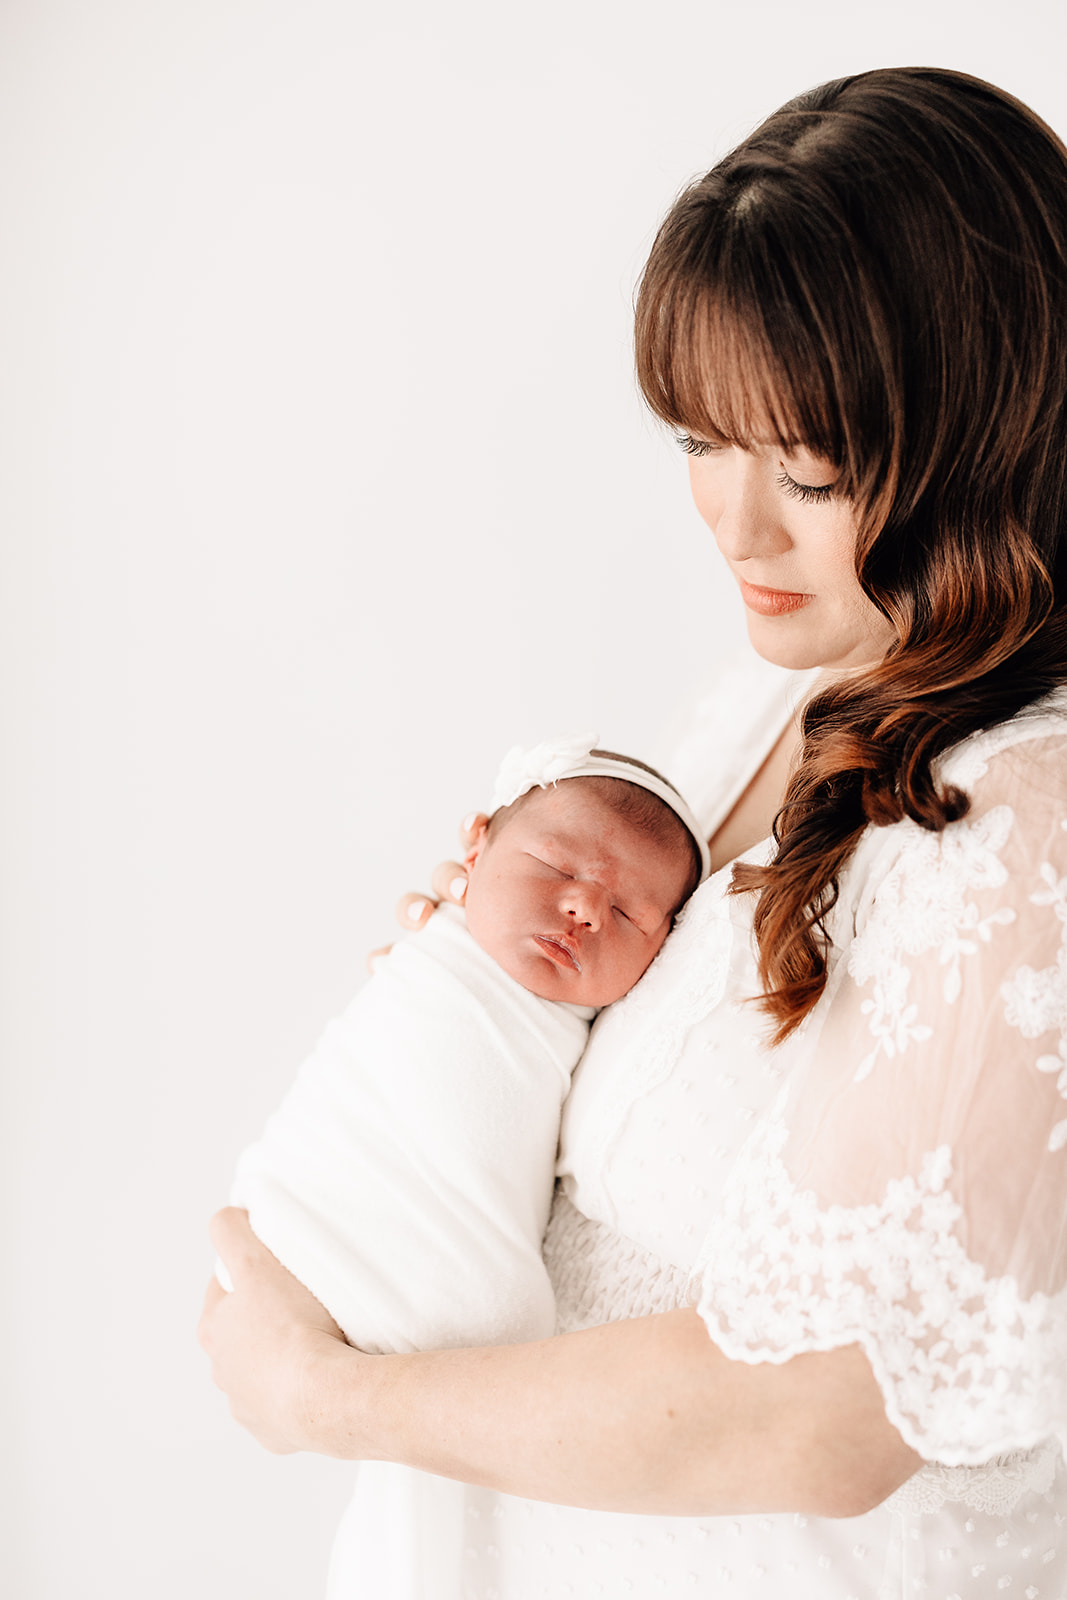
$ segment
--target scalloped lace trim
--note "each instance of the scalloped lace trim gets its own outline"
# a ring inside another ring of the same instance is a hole
[[[605,1225],[585,1217],[572,1204],[561,1187],[557,1186],[544,1246],[545,1260],[557,1299],[557,1333],[570,1332],[616,1320],[668,1311],[695,1303],[689,1272],[663,1261]],[[1054,1483],[1061,1451],[1053,1438],[1030,1449],[1004,1452],[975,1467],[928,1462],[885,1502],[886,1509],[905,1514],[926,1514],[954,1503],[984,1515],[1008,1516],[1026,1495],[1045,1494]]]
[[[938,1512],[946,1503],[956,1503],[983,1514],[994,1516],[1009,1516],[1025,1495],[1043,1495],[1052,1487],[1060,1458],[1059,1448],[1055,1440],[1048,1440],[1031,1450],[1010,1452],[994,1457],[981,1466],[949,1466],[939,1463],[927,1463],[884,1502],[887,1509],[907,1514],[920,1514]]]
[[[780,1157],[788,1132],[777,1122],[743,1151],[725,1194],[723,1210],[693,1274],[705,1283],[699,1309],[716,1341],[733,1359],[784,1361],[804,1351],[862,1342],[886,1399],[887,1414],[913,1448],[950,1466],[981,1465],[990,1453],[1030,1448],[1063,1423],[1063,1353],[1056,1343],[1067,1295],[1022,1297],[1012,1277],[991,1278],[967,1255],[957,1235],[962,1210],[948,1186],[953,1164],[947,1146],[926,1155],[919,1176],[892,1180],[880,1204],[820,1207],[813,1193],[795,1188]]]

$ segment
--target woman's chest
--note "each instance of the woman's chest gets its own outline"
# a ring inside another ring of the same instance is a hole
[[[731,867],[724,869],[699,888],[658,958],[635,989],[599,1017],[564,1108],[558,1172],[577,1211],[632,1240],[665,1263],[690,1270],[723,1202],[724,1192],[743,1146],[781,1095],[802,1081],[814,1065],[848,1067],[855,1040],[838,1028],[831,1046],[824,1027],[840,991],[851,983],[849,968],[859,913],[893,857],[891,830],[871,830],[861,842],[839,884],[839,896],[829,923],[832,939],[827,987],[818,1006],[788,1040],[771,1050],[766,1015],[757,1002],[760,986],[751,921],[755,897],[730,895]],[[843,1050],[849,1060],[828,1061],[828,1052]]]
[[[735,1014],[697,1025],[670,1077],[634,1101],[625,1120],[607,1176],[620,1229],[663,1258],[689,1268],[721,1200],[723,1188],[740,1151],[758,1119],[774,1101],[780,1082],[767,1057]]]
[[[729,870],[700,889],[657,963],[633,992],[600,1018],[565,1107],[559,1170],[571,1201],[581,1213],[627,1236],[664,1261],[690,1268],[720,1202],[723,1186],[754,1124],[775,1099],[795,1050],[790,1045],[772,1052],[765,1048],[766,1023],[751,997],[759,992],[746,903],[724,895]]]

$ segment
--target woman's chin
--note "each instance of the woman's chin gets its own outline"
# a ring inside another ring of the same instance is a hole
[[[832,673],[865,670],[883,659],[892,637],[878,638],[865,632],[859,637],[837,638],[818,627],[813,619],[805,618],[801,627],[801,613],[794,613],[775,618],[765,618],[746,611],[749,640],[756,653],[769,663],[795,671],[819,669]]]
[[[809,628],[790,628],[788,624],[796,620],[796,614],[770,619],[746,613],[750,643],[758,655],[769,663],[792,670],[803,670],[834,665],[826,660],[826,648]]]

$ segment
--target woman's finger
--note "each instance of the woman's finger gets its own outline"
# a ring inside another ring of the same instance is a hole
[[[397,919],[404,928],[410,930],[421,928],[441,901],[462,905],[467,885],[467,870],[460,862],[448,861],[438,865],[432,876],[432,894],[408,893],[401,898],[396,909]],[[465,849],[472,848],[484,834],[489,818],[484,812],[470,812],[461,825],[460,836]],[[390,947],[372,952],[368,959],[368,969],[373,973],[376,959],[387,952]]]
[[[463,865],[454,861],[446,861],[438,865],[433,872],[432,881],[433,892],[438,899],[461,905],[466,892],[467,882],[467,872]]]
[[[225,1207],[212,1217],[209,1224],[209,1234],[218,1255],[235,1283],[266,1256],[271,1254],[253,1232],[249,1223],[247,1211],[236,1207]]]
[[[201,1321],[200,1342],[204,1344],[204,1324],[219,1301],[226,1298],[226,1292],[222,1287],[217,1277],[213,1276],[208,1284],[204,1299]]]
[[[228,1297],[215,1276],[208,1282],[197,1330],[197,1338],[201,1347],[210,1358],[212,1353],[215,1328],[214,1314],[221,1301],[225,1301]]]
[[[436,900],[424,894],[408,893],[401,898],[397,905],[396,916],[401,925],[409,931],[421,927],[435,908]]]
[[[460,841],[465,851],[470,849],[477,841],[489,821],[489,816],[485,813],[476,810],[463,819],[460,829]]]

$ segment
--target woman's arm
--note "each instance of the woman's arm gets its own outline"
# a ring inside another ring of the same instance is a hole
[[[530,1498],[599,1509],[687,1515],[787,1511],[832,1516],[854,1516],[879,1503],[921,1464],[886,1418],[880,1389],[859,1346],[801,1356],[780,1365],[750,1365],[725,1359],[692,1309],[626,1321],[530,1344],[370,1357],[347,1346],[325,1311],[255,1239],[242,1212],[228,1209],[215,1218],[213,1239],[234,1280],[234,1294],[209,1287],[200,1336],[236,1418],[273,1451],[308,1450],[350,1459],[386,1459]]]

